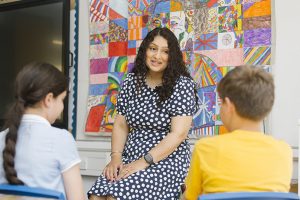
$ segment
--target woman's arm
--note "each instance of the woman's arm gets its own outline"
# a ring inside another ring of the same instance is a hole
[[[171,128],[170,132],[159,144],[149,151],[153,158],[153,161],[156,163],[170,155],[187,137],[188,132],[191,127],[192,120],[192,116],[176,116],[171,119]]]
[[[115,119],[112,134],[112,138],[111,147],[112,153],[117,152],[119,153],[120,152],[122,153],[126,142],[129,131],[129,128],[125,118],[126,117],[118,114]]]
[[[171,129],[167,136],[157,145],[152,149],[148,152],[153,156],[153,161],[156,163],[165,158],[173,152],[175,151],[175,150],[187,137],[188,132],[191,126],[192,120],[192,116],[175,116],[177,117],[172,117],[171,122]],[[141,170],[146,168],[149,165],[143,158],[140,159],[124,166],[120,172],[119,177],[118,175],[118,180],[124,178],[125,178],[134,173]]]
[[[111,181],[114,181],[117,177],[118,170],[121,170],[122,166],[122,154],[127,138],[129,130],[129,127],[124,116],[118,114],[116,117],[113,128],[112,136],[111,149],[111,159],[110,163],[106,166],[103,172],[107,179]]]
[[[86,199],[86,197],[83,191],[83,186],[82,179],[80,173],[80,169],[79,164],[77,164],[71,168],[63,173],[64,189],[65,187],[66,196],[67,200],[82,200]]]

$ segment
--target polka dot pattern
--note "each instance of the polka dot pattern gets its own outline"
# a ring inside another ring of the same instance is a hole
[[[194,82],[189,78],[183,76],[178,79],[174,88],[174,91],[170,98],[163,103],[161,107],[156,107],[156,102],[158,96],[153,89],[144,84],[138,91],[136,85],[137,80],[133,73],[128,75],[124,82],[121,90],[118,96],[117,107],[117,112],[125,117],[130,128],[130,132],[123,152],[123,162],[127,164],[140,158],[148,152],[154,147],[169,133],[171,125],[171,117],[176,116],[192,116],[196,110],[196,105],[194,93]],[[172,200],[178,199],[180,188],[184,181],[189,166],[190,158],[190,146],[186,139],[177,147],[175,151],[166,158],[156,163],[145,169],[135,173],[128,177],[117,182],[111,183],[102,175],[100,175],[88,193],[88,195],[94,194],[100,196],[111,195],[118,200],[143,199],[144,200]]]

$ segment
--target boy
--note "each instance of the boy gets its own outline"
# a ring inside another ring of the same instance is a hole
[[[290,146],[283,141],[279,141],[261,132],[261,122],[271,110],[274,100],[274,84],[272,76],[268,73],[261,69],[247,66],[239,66],[228,73],[220,82],[217,89],[221,102],[221,106],[220,113],[222,121],[229,133],[213,137],[201,139],[195,144],[189,173],[186,179],[186,189],[183,199],[190,200],[196,200],[199,195],[207,193],[233,192],[244,191],[265,191],[288,192],[290,187],[290,183],[292,172],[292,152]]]

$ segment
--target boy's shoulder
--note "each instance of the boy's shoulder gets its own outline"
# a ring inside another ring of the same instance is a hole
[[[265,138],[266,136],[266,140],[272,141],[274,143],[278,146],[282,148],[290,149],[292,152],[292,149],[290,145],[285,141],[281,139],[278,139],[270,135],[264,135]]]
[[[200,148],[215,147],[219,145],[228,145],[233,141],[235,142],[244,141],[250,138],[253,142],[253,139],[258,141],[258,143],[264,144],[267,146],[271,147],[271,146],[279,150],[279,149],[283,150],[292,151],[290,145],[286,142],[282,140],[273,137],[273,136],[265,134],[262,132],[252,132],[239,130],[233,132],[220,135],[202,138],[198,140],[195,144],[195,148],[200,149]]]
[[[210,136],[201,138],[195,143],[195,147],[206,146],[215,145],[220,142],[223,137],[223,135],[218,135],[214,136]]]

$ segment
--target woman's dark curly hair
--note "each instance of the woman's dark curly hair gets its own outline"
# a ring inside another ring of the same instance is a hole
[[[146,75],[149,70],[146,64],[146,52],[150,44],[156,36],[161,36],[167,40],[169,52],[168,60],[168,64],[166,68],[163,73],[162,82],[161,86],[156,87],[154,91],[158,94],[159,98],[157,104],[160,105],[172,95],[177,79],[181,76],[192,78],[191,77],[186,67],[184,62],[182,53],[177,39],[173,32],[167,28],[156,28],[149,32],[140,45],[138,53],[132,71],[136,76],[138,81],[137,86],[139,89],[144,82]],[[196,89],[195,92],[196,95]]]

